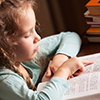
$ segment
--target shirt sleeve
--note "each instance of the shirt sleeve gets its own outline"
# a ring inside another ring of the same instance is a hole
[[[65,92],[69,87],[69,83],[66,81],[58,77],[53,77],[42,91],[41,90],[39,94],[38,95],[37,91],[34,91],[28,88],[25,82],[22,78],[18,78],[16,74],[16,76],[14,75],[10,75],[2,81],[0,83],[0,99],[5,100],[62,100],[63,96]],[[6,76],[5,74],[4,76]]]
[[[40,52],[43,52],[43,55],[48,56],[50,56],[51,54],[51,56],[56,54],[61,53],[66,55],[72,57],[77,55],[80,49],[81,44],[81,40],[78,34],[74,32],[62,32],[59,34],[55,35],[44,38],[43,39],[39,41],[40,46],[39,49]]]
[[[41,96],[42,92],[45,93],[43,94],[48,96],[50,100],[63,100],[63,97],[65,93],[68,89],[70,85],[70,83],[61,78],[57,77],[53,77],[46,86],[40,93]],[[45,99],[43,100],[47,100],[49,99]],[[45,97],[45,96],[44,95],[44,97]],[[46,96],[46,98],[47,98],[47,97]]]

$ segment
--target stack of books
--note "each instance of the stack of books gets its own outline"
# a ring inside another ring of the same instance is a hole
[[[84,15],[86,18],[86,22],[89,26],[90,24],[90,28],[86,31],[86,36],[89,42],[99,42],[100,44],[100,0],[91,0],[84,6],[87,7],[88,10],[84,13]]]

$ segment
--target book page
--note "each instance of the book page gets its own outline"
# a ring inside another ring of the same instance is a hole
[[[100,98],[100,72],[92,72],[94,73],[89,73],[83,74],[79,76],[69,79],[68,82],[70,83],[70,87],[66,92],[64,95],[64,96],[63,100],[99,100]],[[38,85],[37,90],[38,93],[48,84],[48,80],[47,82],[43,82]]]
[[[86,96],[90,96],[91,95],[100,93],[100,72],[92,72],[94,73],[89,73],[83,74],[79,76],[73,78],[67,81],[70,83],[70,87],[67,92],[66,92],[64,96],[64,100],[74,100],[76,98],[80,98]],[[88,99],[86,100],[90,100],[92,99]]]
[[[88,73],[93,72],[100,71],[100,53],[96,53],[96,54],[89,55],[81,57],[77,57],[84,60],[93,61],[94,61],[94,63],[89,65],[85,65],[85,72],[83,73]]]
[[[43,89],[48,83],[48,81],[44,82],[42,82],[38,84],[37,89],[38,94],[42,89],[43,91]]]
[[[94,94],[90,96],[86,96],[78,98],[70,99],[71,100],[100,100],[100,94],[95,94],[94,96]],[[67,99],[66,98],[66,100],[67,100]]]

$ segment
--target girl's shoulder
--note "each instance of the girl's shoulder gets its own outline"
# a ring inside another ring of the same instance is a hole
[[[2,66],[2,68],[0,65],[0,82],[3,82],[3,80],[12,80],[14,77],[14,79],[16,78],[20,79],[18,78],[22,79],[20,76],[11,70]],[[10,78],[9,79],[9,77],[10,77]]]

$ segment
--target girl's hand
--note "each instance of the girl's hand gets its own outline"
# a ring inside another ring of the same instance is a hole
[[[66,55],[62,54],[58,54],[56,55],[55,55],[51,63],[48,67],[45,75],[46,75],[47,78],[50,78],[58,69],[65,61],[69,59]]]
[[[93,61],[81,60],[80,58],[80,60],[82,63],[83,64],[87,65],[92,64],[95,62]],[[73,76],[77,76],[81,74],[81,70],[82,69],[78,70],[73,74]],[[85,68],[85,67],[84,66],[84,68]]]
[[[76,58],[78,57],[74,57],[64,62],[61,66],[56,72],[53,76],[54,77],[60,77],[66,80],[67,79],[71,76],[74,75],[79,75],[84,72],[84,64],[91,64],[95,62],[91,61],[87,61]]]

